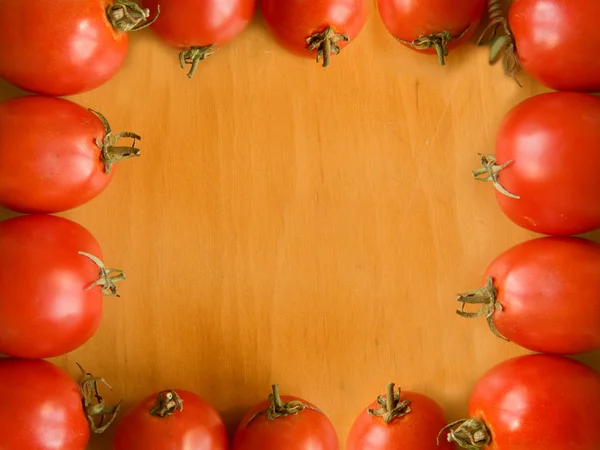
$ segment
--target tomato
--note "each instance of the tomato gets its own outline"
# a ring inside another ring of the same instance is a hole
[[[261,0],[261,9],[267,28],[281,46],[296,55],[316,58],[317,62],[323,61],[323,68],[330,65],[331,55],[338,55],[343,48],[360,33],[365,24],[368,17],[369,8],[367,0],[287,0],[283,2],[279,0]]]
[[[466,41],[476,30],[481,20],[485,8],[486,0],[377,0],[379,13],[387,30],[406,47],[419,52],[428,53],[437,53],[440,64],[444,65],[449,50],[457,47]]]
[[[597,194],[600,190],[600,178],[596,173],[596,167],[600,166],[600,98],[580,93],[553,92],[534,96],[522,102],[508,112],[498,130],[495,155],[483,155],[483,168],[473,172],[476,177],[485,176],[484,181],[493,181],[496,191],[496,198],[503,212],[515,223],[524,228],[541,234],[558,235],[568,235],[584,233],[600,228],[600,205]]]
[[[81,346],[91,338],[98,328],[101,320],[103,295],[116,295],[115,282],[124,279],[124,275],[119,271],[105,269],[99,259],[102,255],[99,244],[87,230],[76,223],[60,217],[41,215],[32,215],[14,218],[0,223],[0,284],[3,288],[0,294],[0,353],[21,358],[48,358],[65,354]]]
[[[502,16],[502,0],[492,0],[490,8],[491,23],[488,29],[502,32],[494,37],[490,60],[493,63],[498,60],[504,50],[505,68],[509,75],[515,75],[521,66],[538,82],[550,88],[557,90],[587,92],[600,92],[600,59],[589,56],[600,54],[600,32],[597,26],[597,19],[600,15],[600,2],[596,0],[514,0],[510,8],[507,21]]]
[[[170,46],[181,49],[180,58],[180,64],[183,69],[187,65],[192,65],[187,77],[192,77],[197,69],[199,62],[214,54],[217,48],[233,40],[245,30],[251,21],[256,8],[256,0],[143,0],[143,5],[151,9],[162,7],[161,18],[150,27],[158,37]]]
[[[73,95],[97,88],[113,77],[118,71],[126,58],[128,47],[128,38],[126,32],[143,28],[151,12],[142,10],[134,2],[125,0],[62,0],[58,3],[54,0],[16,1],[12,0],[0,0],[0,77],[22,89],[41,94],[57,96]]]
[[[458,443],[461,448],[495,450],[596,450],[600,448],[600,431],[597,408],[600,401],[600,373],[574,360],[552,355],[527,355],[505,361],[492,368],[479,379],[470,397],[469,404],[469,420],[462,420],[449,425],[453,428],[447,439]]]
[[[0,205],[15,211],[25,213],[57,213],[83,205],[97,196],[107,187],[113,176],[116,162],[140,154],[139,150],[133,147],[119,147],[116,142],[122,137],[132,137],[135,141],[139,136],[129,132],[114,134],[103,116],[64,99],[48,97],[28,96],[0,102]]]
[[[442,441],[438,445],[437,440],[438,432],[446,423],[444,411],[434,400],[420,393],[404,391],[395,393],[394,384],[389,384],[387,390],[387,394],[380,396],[367,409],[363,411],[351,427],[347,440],[346,450],[401,450],[408,449],[431,450],[450,450],[455,447],[450,443]]]
[[[194,393],[182,390],[167,390],[149,396],[133,407],[122,419],[117,426],[113,446],[113,450],[144,450],[152,448],[158,448],[162,450],[228,450],[228,439],[224,423],[218,412],[208,403]]]
[[[95,432],[101,433],[110,425],[118,408],[106,407],[101,397],[95,397],[97,384],[101,379],[94,380],[89,374],[82,379],[81,387],[63,370],[48,362],[41,360],[23,360],[9,358],[0,360],[0,395],[4,400],[5,405],[0,410],[0,422],[2,429],[0,436],[0,447],[4,450],[85,450],[90,436],[90,424]],[[105,413],[112,416],[107,425],[101,428],[95,428],[94,417]],[[83,406],[94,404],[97,412],[89,414]]]
[[[486,317],[491,329],[497,335],[535,352],[571,355],[600,349],[600,280],[600,245],[586,239],[571,237],[545,237],[524,242],[515,246],[503,253],[490,264],[484,276],[484,285],[481,289],[460,295],[458,301],[463,302],[463,309],[457,312],[464,317]],[[465,304],[482,304],[480,311],[476,313],[464,313]]]
[[[339,450],[339,441],[334,428],[327,416],[314,405],[300,398],[293,396],[280,396],[276,384],[268,401],[262,402],[249,411],[243,419],[236,432],[233,444],[233,450],[307,450]]]

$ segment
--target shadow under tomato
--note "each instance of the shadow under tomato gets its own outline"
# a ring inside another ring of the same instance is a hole
[[[19,215],[20,214],[4,209],[5,208],[0,208],[0,221],[2,221],[10,219]]]
[[[593,368],[598,371],[600,371],[600,350],[592,352],[577,356],[573,358]]]
[[[12,98],[27,95],[27,93],[13,86],[2,80],[0,80],[0,102]]]

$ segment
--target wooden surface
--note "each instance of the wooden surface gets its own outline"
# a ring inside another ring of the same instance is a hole
[[[246,409],[267,396],[271,383],[279,383],[283,392],[296,394],[319,405],[334,421],[342,443],[355,416],[391,381],[432,396],[446,407],[449,420],[465,415],[468,395],[476,379],[494,364],[525,351],[494,337],[483,322],[470,322],[455,316],[456,293],[477,287],[488,263],[506,248],[534,236],[509,222],[498,209],[490,186],[472,181],[470,171],[478,165],[477,152],[492,152],[497,124],[510,107],[543,89],[524,76],[522,89],[486,63],[486,49],[471,44],[451,54],[447,67],[438,67],[436,58],[419,55],[399,45],[386,33],[374,9],[366,29],[327,69],[283,52],[270,38],[259,19],[237,40],[203,63],[191,82],[179,68],[176,51],[162,45],[148,30],[132,36],[127,66],[108,85],[72,99],[105,114],[115,130],[133,130],[143,135],[141,158],[121,164],[110,188],[92,203],[63,215],[85,225],[101,241],[107,265],[125,269],[129,279],[120,286],[121,299],[107,298],[101,329],[85,347],[54,361],[76,374],[75,360],[114,385],[111,401],[123,397],[126,408],[150,393],[167,388],[187,388],[217,405],[232,432]],[[108,448],[110,434],[94,439],[93,449]],[[600,370],[600,353],[579,357]],[[1,84],[0,100],[19,93]]]

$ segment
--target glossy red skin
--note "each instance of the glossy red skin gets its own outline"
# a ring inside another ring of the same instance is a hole
[[[379,13],[387,30],[395,37],[402,40],[411,42],[424,35],[435,34],[448,30],[454,38],[448,45],[448,49],[456,48],[471,37],[476,30],[483,16],[486,0],[377,0]],[[423,53],[431,54],[436,53],[434,49],[418,50],[411,46],[406,46],[411,49]]]
[[[485,278],[492,276],[498,293],[497,299],[503,307],[503,311],[496,311],[492,317],[499,332],[508,339],[521,346],[533,351],[554,354],[571,355],[600,349],[600,245],[586,239],[571,237],[547,237],[527,241],[513,247],[496,258],[486,271]]]
[[[263,415],[256,416],[249,424],[250,419],[258,411],[265,410],[269,405],[269,401],[261,403],[247,413],[240,423],[235,435],[232,450],[279,450],[283,449],[290,450],[339,450],[339,441],[335,430],[329,419],[323,414],[313,410],[305,409],[296,415],[279,418],[275,420],[269,420]],[[291,396],[280,396],[283,402],[298,400],[309,406],[315,406],[297,397]]]
[[[306,39],[314,34],[323,32],[328,26],[332,26],[336,33],[344,34],[350,37],[350,42],[339,41],[338,46],[342,49],[356,38],[364,26],[368,17],[369,5],[366,0],[287,0],[283,2],[279,0],[261,0],[261,10],[266,26],[277,42],[284,48],[297,55],[314,59],[316,52],[308,52]]]
[[[0,354],[26,358],[48,358],[63,355],[79,347],[89,340],[99,327],[102,311],[102,294],[100,286],[86,291],[89,285],[99,278],[99,270],[93,262],[77,252],[82,251],[102,259],[102,254],[98,243],[88,231],[77,223],[55,216],[32,215],[17,217],[0,223],[0,284],[3,288],[0,297]]]
[[[422,394],[408,391],[401,391],[401,400],[410,400],[411,412],[400,418],[396,418],[387,425],[382,418],[371,416],[366,409],[360,415],[351,427],[347,440],[346,450],[403,450],[408,449],[431,450],[451,450],[455,447],[441,436],[439,447],[437,443],[437,435],[447,424],[443,408],[432,399]],[[379,408],[378,402],[374,402],[367,408],[375,410]]]
[[[174,390],[183,400],[183,410],[174,412],[171,416],[163,418],[150,415],[149,411],[155,405],[158,393],[152,394],[134,406],[119,422],[116,428],[113,445],[113,450],[144,450],[156,448],[162,450],[228,450],[228,439],[224,423],[221,417],[214,407],[194,393],[183,390]]]
[[[492,442],[483,449],[490,450],[596,450],[600,448],[600,428],[598,424],[598,405],[600,401],[600,374],[591,368],[571,359],[549,355],[527,355],[502,362],[490,370],[479,379],[471,395],[469,403],[469,415],[485,421],[492,433]]]
[[[505,215],[519,226],[538,233],[552,235],[568,235],[584,233],[600,228],[600,203],[597,196],[600,191],[600,180],[596,168],[600,166],[600,98],[580,93],[554,92],[534,96],[522,102],[508,112],[498,130],[495,153],[498,165],[513,160],[512,164],[500,172],[499,181],[508,191],[522,198],[514,199],[496,191],[496,198]]]
[[[166,43],[177,48],[187,48],[195,46],[222,45],[232,41],[245,30],[251,21],[256,9],[256,0],[143,0],[144,7],[154,10],[160,5],[161,11],[159,19],[150,27]]]
[[[597,21],[600,16],[600,3],[596,0],[514,0],[510,9],[508,17],[510,27],[514,36],[519,59],[523,68],[537,81],[550,88],[557,90],[587,92],[600,92],[600,59],[596,57],[600,52],[600,34]]]
[[[114,2],[105,0],[44,0],[26,1],[0,0],[0,77],[22,89],[40,94],[56,96],[72,95],[88,91],[101,86],[116,74],[126,59],[128,48],[128,38],[126,34],[114,30],[106,16],[106,8]]]
[[[59,98],[35,96],[28,96],[8,100],[0,104],[0,206],[22,213],[41,213],[50,214],[65,211],[83,205],[98,196],[108,186],[115,172],[116,164],[112,166],[110,174],[105,174],[105,167],[101,160],[101,150],[94,141],[105,137],[104,127],[96,115],[75,103]]]
[[[65,371],[48,362],[40,360],[21,360],[11,359],[0,359],[0,397],[4,399],[5,407],[0,408],[0,421],[2,428],[0,435],[0,448],[10,450],[85,450],[90,436],[90,430],[82,406],[82,400],[78,385]]]

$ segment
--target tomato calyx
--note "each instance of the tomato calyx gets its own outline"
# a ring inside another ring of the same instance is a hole
[[[175,391],[171,390],[166,390],[158,393],[156,402],[154,406],[150,409],[149,414],[156,417],[164,418],[171,415],[177,411],[183,411],[183,402],[179,395]]]
[[[462,448],[469,450],[480,450],[490,444],[491,440],[491,434],[484,422],[478,419],[462,419],[449,424],[440,431],[437,438],[438,446],[439,444],[440,436],[447,430],[449,430],[447,437],[448,442],[453,442],[457,444]]]
[[[90,373],[86,372],[80,364],[76,363],[82,373],[82,378],[79,384],[80,389],[83,399],[82,399],[84,411],[91,430],[94,434],[102,434],[114,422],[120,409],[122,401],[113,406],[107,406],[99,393],[98,383],[102,384],[111,390],[112,388],[103,377],[95,377]]]
[[[344,34],[336,33],[333,27],[329,26],[323,32],[314,34],[306,39],[307,46],[307,50],[311,52],[316,51],[316,62],[320,63],[321,59],[323,60],[322,67],[329,67],[331,64],[331,55],[339,55],[340,51],[339,42],[350,42],[350,37]]]
[[[86,287],[86,290],[90,290],[96,286],[100,286],[104,296],[111,296],[120,297],[117,293],[117,287],[114,283],[127,279],[123,271],[118,269],[106,269],[102,261],[93,255],[80,251],[79,254],[86,257],[96,264],[99,269],[99,278]]]
[[[143,9],[135,2],[124,0],[116,0],[115,3],[107,7],[107,16],[109,21],[114,29],[120,32],[128,32],[141,30],[153,24],[157,19],[160,14],[160,6],[157,7],[157,11],[154,17],[150,19],[150,9]]]
[[[142,154],[140,149],[135,148],[136,141],[143,139],[139,135],[127,131],[114,134],[106,118],[99,112],[89,109],[89,111],[96,115],[101,122],[105,130],[105,135],[102,140],[98,139],[95,140],[96,145],[101,149],[101,161],[104,165],[106,174],[111,173],[112,165],[120,161],[134,157],[138,157]],[[123,138],[132,138],[133,140],[131,147],[117,146],[117,142]]]
[[[486,320],[491,331],[498,337],[508,342],[509,340],[500,333],[497,329],[494,322],[493,316],[496,311],[503,311],[503,307],[497,299],[497,290],[493,282],[493,277],[487,277],[485,286],[476,290],[458,295],[457,301],[462,302],[462,309],[455,311],[460,317],[472,319],[485,316]],[[482,305],[478,311],[473,313],[464,311],[467,304],[473,304]]]
[[[480,154],[480,162],[483,167],[472,172],[473,177],[478,181],[487,182],[491,181],[495,189],[496,189],[503,194],[511,198],[520,199],[520,196],[513,194],[504,188],[499,181],[499,173],[514,162],[511,160],[497,166],[495,156],[490,154]],[[481,175],[487,175],[484,177]]]
[[[405,45],[412,47],[416,50],[425,50],[433,48],[435,49],[438,57],[439,64],[443,66],[445,65],[445,58],[449,55],[448,44],[453,40],[461,38],[469,31],[470,27],[468,27],[458,36],[453,38],[449,31],[445,30],[441,32],[432,34],[423,35],[412,41],[405,41],[395,36],[395,39]]]
[[[489,0],[488,5],[488,24],[476,44],[481,46],[489,33],[490,37],[486,44],[490,46],[490,50],[489,61],[490,65],[495,65],[502,57],[503,63],[503,68],[506,75],[512,77],[519,86],[522,87],[517,77],[521,67],[519,60],[516,54],[516,44],[508,23],[507,19],[502,16],[503,12],[502,0]]]
[[[395,384],[391,383],[387,385],[386,396],[377,396],[377,402],[380,407],[378,410],[370,409],[366,410],[371,416],[383,418],[384,423],[389,424],[396,418],[400,418],[412,412],[410,407],[411,401],[409,400],[405,400],[401,401],[401,390],[399,387],[397,393],[395,391]]]
[[[270,404],[268,408],[258,411],[250,418],[246,424],[247,426],[255,419],[259,416],[264,416],[270,420],[275,420],[279,418],[295,415],[306,409],[312,410],[322,414],[324,413],[317,408],[307,404],[299,400],[293,400],[289,402],[283,402],[280,396],[278,386],[276,385],[272,385],[272,393],[268,395]]]
[[[191,66],[190,70],[186,76],[191,79],[195,73],[200,62],[206,59],[216,53],[217,49],[215,43],[207,46],[196,46],[180,52],[179,57],[181,69],[185,69],[186,64]]]

